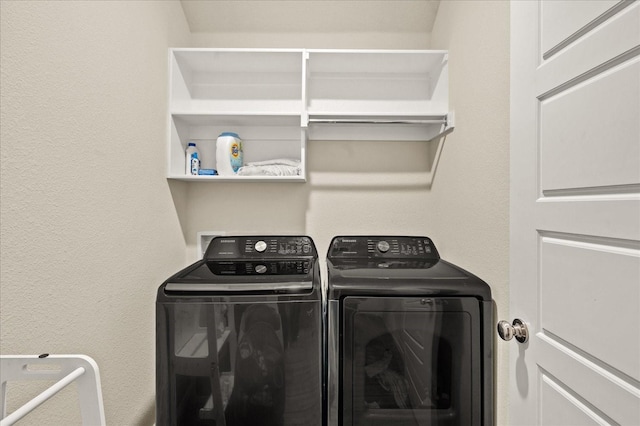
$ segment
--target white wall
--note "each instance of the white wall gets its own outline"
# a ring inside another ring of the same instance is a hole
[[[172,2],[2,2],[2,204],[1,353],[85,353],[94,357],[101,368],[108,424],[149,424],[152,420],[154,376],[154,292],[164,278],[194,258],[197,230],[222,230],[232,233],[304,233],[313,237],[323,258],[332,235],[380,233],[432,236],[444,257],[471,270],[491,284],[501,318],[507,305],[508,237],[508,2],[476,2],[442,1],[434,32],[337,32],[273,30],[189,35],[180,6]],[[450,100],[456,111],[456,130],[446,140],[437,169],[433,170],[434,149],[424,143],[347,142],[309,142],[308,151],[309,182],[305,184],[247,184],[169,183],[164,179],[166,112],[166,47],[191,45],[214,47],[260,47],[450,49]],[[364,185],[339,182],[342,172],[384,173],[388,183]],[[405,170],[436,174],[430,186],[420,179],[396,178]],[[20,146],[29,147],[31,173],[24,171]],[[49,419],[61,419],[60,408],[49,409]],[[499,419],[505,424],[505,407],[499,406]],[[83,160],[87,166],[79,170],[73,167]],[[500,389],[507,389],[500,375]]]
[[[194,43],[199,46],[242,47],[259,47],[324,48],[331,47],[366,48],[374,42],[377,49],[394,48],[402,44],[406,48],[418,48],[426,45],[437,7],[437,2],[432,0],[380,0],[372,1],[350,0],[272,0],[268,1],[256,0],[220,0],[206,2],[195,0],[181,0],[192,32]]]
[[[42,1],[2,1],[0,8],[2,86],[1,91],[1,309],[0,350],[2,354],[83,353],[95,358],[101,370],[107,421],[110,425],[152,424],[154,416],[155,362],[155,291],[164,278],[185,264],[185,242],[176,210],[185,202],[180,194],[173,197],[165,177],[167,46],[188,44],[189,31],[179,3],[166,1],[88,2]],[[72,388],[51,400],[25,419],[23,424],[64,425],[79,423],[79,408]],[[9,387],[9,399],[13,407],[24,397],[19,387]]]
[[[450,104],[456,113],[456,129],[448,136],[437,173],[436,182],[426,201],[433,211],[435,227],[432,236],[445,257],[482,277],[491,285],[497,308],[497,319],[508,319],[509,220],[509,1],[442,1],[432,33],[432,49],[449,49]],[[508,344],[498,340],[496,344],[497,354],[497,425],[507,425],[508,355]]]

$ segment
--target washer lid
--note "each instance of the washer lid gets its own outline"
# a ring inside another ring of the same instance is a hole
[[[170,292],[219,292],[223,293],[228,292],[236,294],[243,292],[298,292],[311,290],[314,284],[310,281],[301,281],[299,282],[272,282],[268,283],[260,282],[219,283],[167,283],[165,287],[165,291]]]
[[[316,261],[310,257],[291,260],[267,259],[241,260],[201,260],[179,272],[168,280],[165,287],[165,291],[217,291],[221,292],[272,291],[299,291],[313,289],[314,268]]]

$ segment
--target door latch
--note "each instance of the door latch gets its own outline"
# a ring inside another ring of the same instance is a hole
[[[497,330],[499,335],[503,340],[508,341],[515,337],[519,343],[524,343],[528,341],[529,334],[527,326],[524,322],[517,318],[514,319],[512,324],[510,324],[506,321],[502,320],[498,322],[497,326]]]

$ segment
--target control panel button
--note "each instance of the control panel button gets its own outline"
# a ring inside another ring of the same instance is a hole
[[[267,266],[260,264],[259,264],[255,266],[255,272],[259,274],[263,274],[267,272]]]
[[[267,248],[267,244],[265,241],[261,240],[257,242],[256,242],[254,246],[255,250],[260,253],[264,252]]]
[[[380,252],[385,253],[390,250],[390,244],[386,241],[382,240],[384,241],[379,241],[377,244],[377,248]]]

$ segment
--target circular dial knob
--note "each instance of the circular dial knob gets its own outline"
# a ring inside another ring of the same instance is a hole
[[[255,273],[256,272],[259,274],[263,274],[267,271],[267,267],[265,265],[259,264],[260,265],[256,265],[254,269],[255,269]]]
[[[388,242],[386,241],[380,241],[377,243],[377,247],[380,252],[385,253],[390,249],[390,246]]]
[[[260,253],[264,252],[267,248],[267,244],[265,241],[261,240],[257,242],[256,242],[254,246],[255,250]]]

